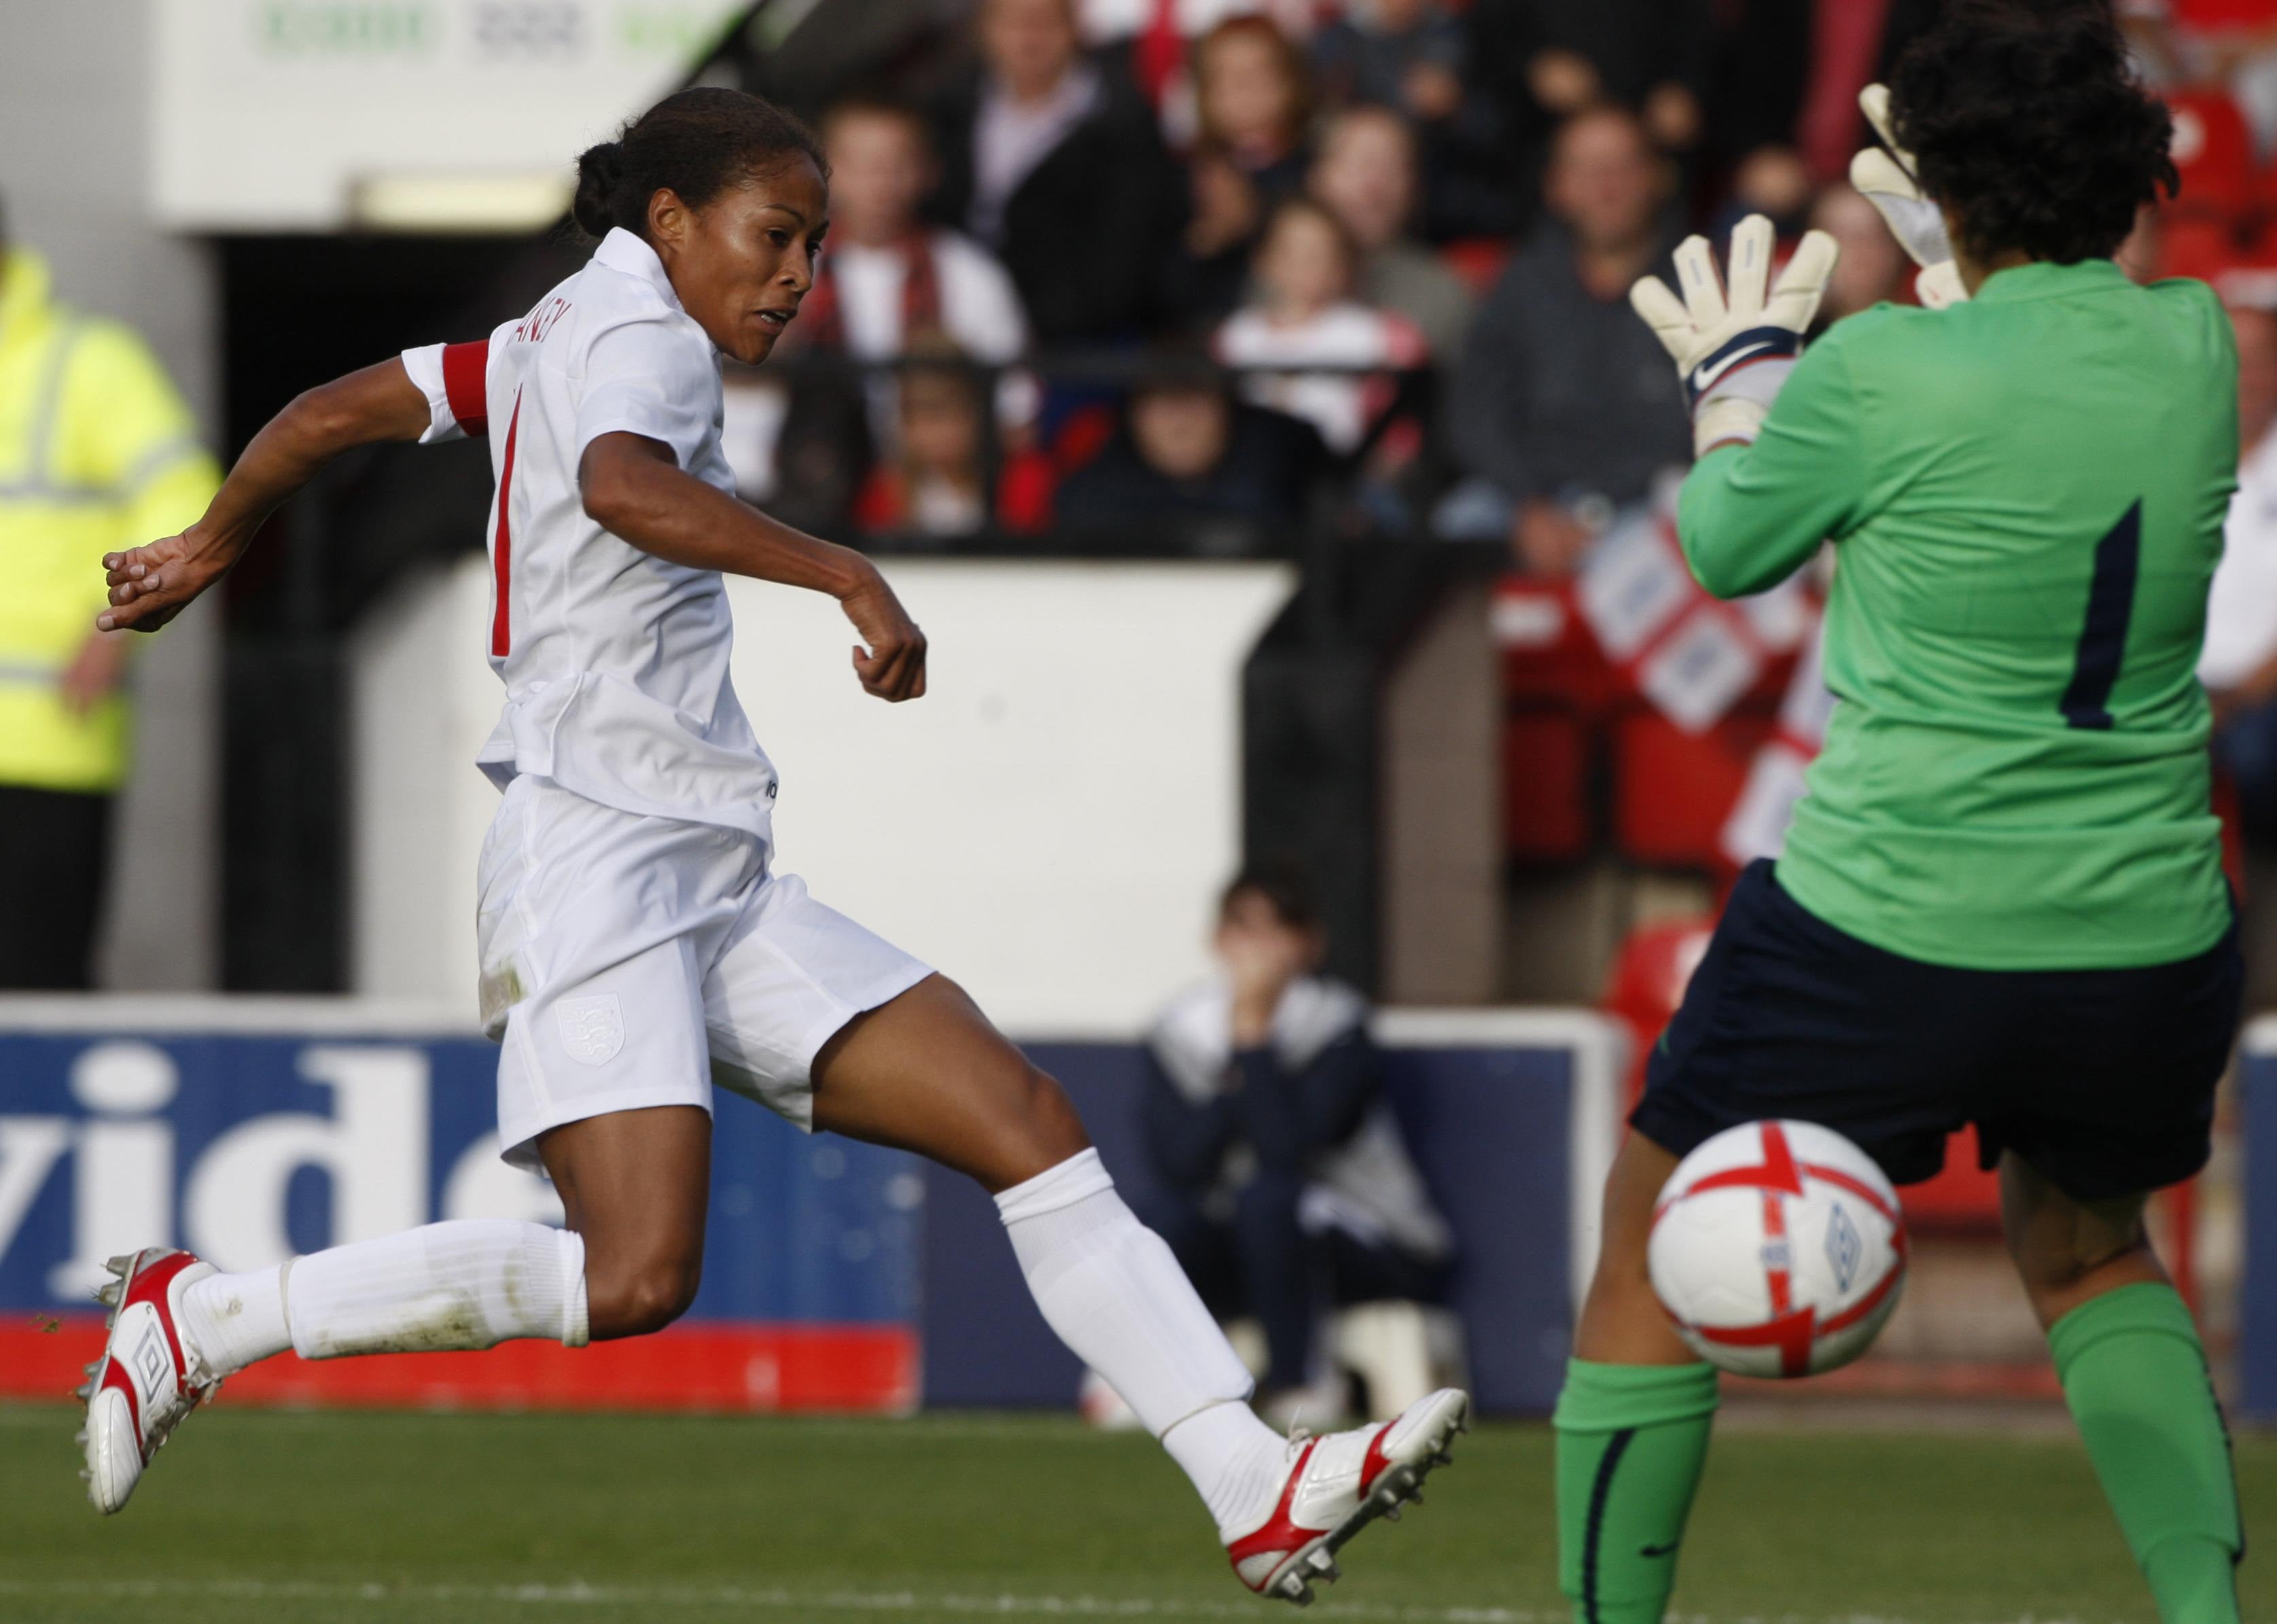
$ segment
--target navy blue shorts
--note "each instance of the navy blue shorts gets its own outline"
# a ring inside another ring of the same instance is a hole
[[[1758,1118],[1787,1117],[1824,1125],[1851,1137],[1900,1185],[1926,1179],[1941,1169],[1948,1134],[1974,1122],[1986,1167],[2010,1149],[2077,1200],[2098,1201],[2166,1186],[2194,1175],[2208,1158],[2216,1086],[2228,1064],[2240,1016],[2243,973],[2235,926],[2212,949],[2189,959],[2142,968],[2071,971],[1981,971],[1930,964],[1870,946],[1820,919],[1785,893],[1766,860],[1744,872],[1679,1009],[1649,1060],[1646,1092],[1630,1121],[1648,1139],[1680,1156],[1723,1129]]]

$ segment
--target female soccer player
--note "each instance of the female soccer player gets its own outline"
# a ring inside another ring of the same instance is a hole
[[[203,518],[182,535],[108,558],[112,606],[100,625],[152,630],[223,576],[270,511],[352,446],[487,434],[497,482],[489,527],[495,594],[487,652],[507,691],[504,713],[480,759],[505,795],[482,856],[477,915],[485,1024],[502,1039],[498,1100],[507,1160],[545,1168],[565,1201],[567,1230],[505,1221],[443,1223],[236,1276],[164,1248],[118,1260],[111,1333],[89,1383],[86,1451],[92,1499],[106,1513],[123,1506],[155,1448],[223,1376],[290,1346],[305,1358],[643,1335],[673,1322],[697,1292],[707,1200],[712,1079],[799,1124],[920,1152],[972,1176],[994,1193],[1039,1308],[1063,1341],[1118,1390],[1193,1480],[1249,1587],[1301,1602],[1359,1527],[1413,1494],[1464,1422],[1466,1397],[1442,1391],[1385,1426],[1286,1444],[1248,1410],[1249,1379],[1160,1239],[1131,1218],[1061,1089],[997,1033],[956,986],[818,902],[770,860],[775,776],[732,692],[724,570],[834,595],[862,640],[852,666],[866,692],[895,703],[925,693],[926,642],[877,570],[858,554],[790,530],[736,501],[720,445],[720,354],[762,362],[808,293],[826,225],[826,170],[813,137],[792,118],[740,92],[699,88],[674,95],[581,159],[575,221],[601,242],[587,266],[484,340],[416,349],[304,393],[255,437]]]
[[[1663,1041],[1605,1193],[1603,1250],[1557,1414],[1563,1585],[1585,1624],[1658,1624],[1708,1438],[1717,1379],[1674,1335],[1650,1288],[1645,1258],[1656,1195],[1682,1155],[1726,1126],[1787,1116],[1850,1135],[1900,1184],[1934,1174],[1951,1132],[1969,1122],[1999,1168],[2010,1249],[2106,1492],[2168,1624],[2233,1624],[2242,1530],[2224,1432],[2193,1321],[2144,1238],[2145,1193],[2189,1177],[2207,1160],[2213,1097],[2238,1018],[2241,966],[2208,792],[2208,704],[2193,674],[2236,459],[2235,351],[2222,309],[2202,283],[2133,285],[2112,260],[2142,207],[2174,185],[2168,115],[2132,78],[2106,4],[1970,4],[1952,10],[1867,103],[1893,139],[1854,171],[1923,264],[1924,309],[1884,306],[1844,321],[1795,362],[1833,253],[1808,240],[1766,303],[1769,225],[1750,220],[1733,235],[1727,302],[1701,239],[1679,249],[1684,299],[1648,280],[1634,299],[1687,373],[1700,456],[1681,492],[1681,541],[1704,586],[1733,596],[1780,581],[1831,537],[1838,549],[1824,654],[1838,706],[1782,857],[1748,870]]]

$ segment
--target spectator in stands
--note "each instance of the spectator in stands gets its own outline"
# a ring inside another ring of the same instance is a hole
[[[815,280],[787,338],[804,347],[842,353],[864,360],[891,360],[918,341],[944,337],[972,358],[999,365],[1014,360],[1026,347],[1027,327],[1019,294],[1001,264],[971,238],[955,230],[927,227],[918,208],[936,176],[927,126],[913,110],[883,101],[849,100],[830,110],[821,129],[831,169],[831,234]]]
[[[1203,357],[1174,352],[1161,356],[1153,377],[1135,389],[1119,430],[1096,456],[1066,477],[1057,492],[1055,512],[1062,525],[1101,532],[1183,530],[1199,551],[1245,552],[1302,518],[1324,458],[1322,445],[1310,424],[1230,399],[1220,372]]]
[[[1531,175],[1553,132],[1581,111],[1607,103],[1638,110],[1654,142],[1669,152],[1683,152],[1696,144],[1703,131],[1702,97],[1712,57],[1710,0],[1474,0],[1466,17],[1472,34],[1475,92],[1501,111],[1515,173]]]
[[[1519,253],[1482,305],[1463,355],[1449,412],[1456,456],[1473,480],[1441,507],[1441,529],[1453,534],[1506,533],[1520,568],[1550,577],[1569,573],[1613,509],[1646,497],[1658,471],[1690,461],[1690,426],[1677,380],[1649,330],[1634,317],[1626,297],[1634,280],[1666,259],[1670,233],[1664,220],[1671,175],[1636,115],[1607,106],[1577,116],[1558,131],[1544,183],[1547,219]]]
[[[1306,37],[1319,17],[1314,0],[1079,0],[1078,11],[1083,37],[1123,70],[1161,114],[1166,133],[1178,148],[1190,144],[1194,132],[1192,79],[1187,71],[1192,43],[1230,18],[1260,13],[1274,20],[1291,39]]]
[[[1222,324],[1215,343],[1219,359],[1230,367],[1419,368],[1428,355],[1421,333],[1402,316],[1373,309],[1352,297],[1356,251],[1337,218],[1321,202],[1299,195],[1281,202],[1269,218],[1255,259],[1253,301]],[[1246,399],[1308,421],[1338,455],[1352,454],[1396,393],[1396,379],[1342,373],[1291,372],[1252,377],[1243,385]]]
[[[1438,257],[1407,235],[1416,210],[1417,156],[1414,137],[1403,119],[1385,107],[1359,106],[1336,115],[1324,127],[1311,178],[1311,192],[1336,215],[1359,253],[1353,294],[1365,304],[1402,316],[1420,332],[1435,361],[1445,367],[1458,352],[1474,310],[1470,290]]]
[[[1048,519],[1052,475],[1041,454],[1018,446],[1004,447],[992,505],[985,382],[954,346],[936,341],[913,351],[924,362],[906,367],[899,380],[888,453],[872,470],[856,506],[854,519],[863,530],[945,539],[977,534],[992,525],[1019,534],[1040,530]]]
[[[1193,64],[1199,129],[1189,165],[1192,205],[1177,278],[1181,309],[1191,318],[1215,318],[1240,302],[1246,271],[1266,218],[1280,202],[1301,189],[1309,159],[1306,143],[1313,100],[1308,69],[1303,52],[1268,18],[1246,16],[1227,19],[1201,38],[1194,47]]]
[[[1179,210],[1177,177],[1157,133],[1152,111],[1128,80],[1087,63],[1079,51],[1072,0],[984,0],[978,24],[981,66],[940,103],[936,119],[941,176],[931,205],[936,217],[961,227],[1000,256],[1017,286],[1037,341],[1048,347],[1133,335],[1155,314],[1161,243],[1175,239]]]
[[[822,355],[885,363],[910,350],[948,347],[972,359],[1001,365],[1026,348],[1026,324],[1017,291],[1000,263],[963,233],[924,225],[918,210],[935,171],[926,126],[911,108],[858,97],[839,103],[826,115],[822,133],[832,169],[832,232],[811,291],[779,354]],[[786,370],[787,384],[764,375],[740,377],[730,399],[741,409],[745,392],[775,395],[762,421],[737,439],[746,463],[737,473],[770,513],[803,528],[835,534],[863,516],[852,512],[872,471],[873,447],[893,447],[898,414],[894,381],[884,375],[862,377],[811,368]],[[1033,416],[1032,385],[1009,379],[999,402],[1007,427],[1017,429]]]
[[[1845,181],[1824,188],[1811,206],[1807,225],[1827,232],[1838,243],[1839,256],[1822,304],[1819,317],[1821,327],[1882,302],[1907,297],[1910,280],[1908,260],[1871,203]]]
[[[2239,485],[2228,509],[2223,555],[2211,586],[2200,677],[2212,696],[2216,714],[2215,756],[2237,791],[2244,834],[2259,848],[2277,850],[2277,314],[2257,309],[2232,310],[2239,356]]]
[[[178,532],[201,515],[219,481],[181,397],[142,340],[125,324],[72,314],[53,300],[47,264],[30,250],[11,245],[0,218],[0,547],[8,560],[7,589],[0,602],[0,989],[80,989],[93,986],[95,936],[108,865],[112,804],[129,768],[128,633],[97,633],[94,618],[108,603],[100,559],[107,553]]]
[[[1317,1385],[1317,1330],[1330,1308],[1369,1300],[1434,1300],[1443,1291],[1453,1245],[1382,1096],[1382,1061],[1367,1030],[1370,1012],[1360,995],[1321,972],[1325,942],[1309,891],[1299,876],[1273,867],[1245,868],[1224,892],[1214,942],[1219,973],[1173,1001],[1150,1035],[1146,1139],[1160,1192],[1145,1220],[1167,1239],[1207,1304],[1222,1318],[1253,1316],[1264,1326],[1269,1360],[1259,1400],[1268,1414]]]

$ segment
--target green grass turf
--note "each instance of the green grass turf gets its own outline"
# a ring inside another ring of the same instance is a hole
[[[1193,1620],[1281,1616],[1239,1593],[1181,1476],[1145,1437],[1095,1435],[1061,1419],[942,1416],[906,1422],[277,1413],[224,1407],[194,1417],[118,1519],[97,1519],[75,1477],[76,1407],[0,1407],[0,1619],[14,1624],[139,1619],[168,1624],[518,1620],[909,1620],[1084,1617]],[[1687,1553],[1676,1611],[1691,1620],[1987,1624],[2014,1620],[2151,1624],[2150,1605],[2077,1445],[2060,1437],[1729,1432],[1717,1442]],[[1428,1506],[1367,1532],[1347,1552],[1346,1575],[1307,1616],[1490,1624],[1559,1620],[1546,1430],[1488,1425],[1461,1442],[1456,1466],[1431,1481]],[[2248,1509],[2277,1536],[2277,1439],[2246,1437],[2239,1450]],[[2277,1559],[2246,1567],[2246,1616],[2277,1619]]]

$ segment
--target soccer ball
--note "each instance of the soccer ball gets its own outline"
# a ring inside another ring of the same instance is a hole
[[[1707,1140],[1685,1157],[1659,1195],[1648,1244],[1651,1285],[1684,1340],[1702,1358],[1730,1372],[1761,1377],[1795,1377],[1830,1371],[1857,1358],[1869,1346],[1899,1300],[1906,1268],[1908,1240],[1895,1192],[1877,1166],[1847,1138],[1822,1126],[1794,1121],[1763,1121],[1729,1129]]]

